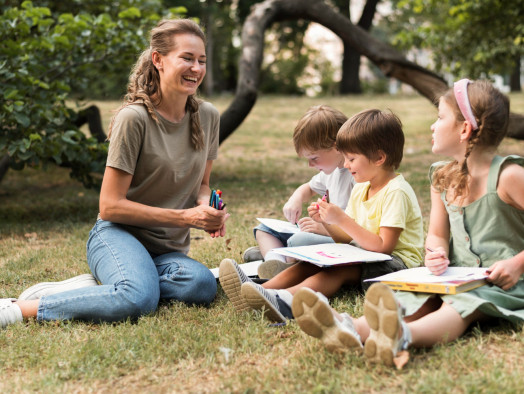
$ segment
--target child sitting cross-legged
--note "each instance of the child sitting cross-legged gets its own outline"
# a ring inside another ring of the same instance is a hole
[[[496,155],[496,149],[506,134],[509,121],[509,100],[488,81],[470,81],[464,78],[439,99],[438,120],[431,126],[433,153],[453,157],[451,162],[434,164],[430,169],[431,187],[431,213],[426,245],[425,265],[434,275],[441,275],[450,266],[486,267],[488,284],[463,293],[450,295],[393,291],[383,283],[374,283],[366,293],[363,318],[353,319],[347,315],[342,316],[332,310],[324,296],[310,289],[302,289],[295,294],[292,305],[293,313],[300,327],[308,334],[320,339],[331,349],[361,348],[364,341],[364,353],[370,360],[391,365],[401,363],[400,351],[412,347],[426,347],[453,341],[462,335],[472,323],[482,320],[505,319],[520,326],[524,321],[524,159],[518,156],[501,157]]]
[[[301,217],[303,204],[310,203],[315,195],[324,196],[328,190],[332,202],[344,209],[347,204],[352,188],[355,182],[348,170],[344,166],[344,157],[336,148],[336,138],[338,130],[347,121],[347,117],[341,112],[326,105],[317,105],[309,108],[297,123],[293,133],[293,143],[298,156],[306,158],[309,166],[318,170],[319,172],[295,190],[283,207],[283,214],[290,223],[297,224],[301,231],[295,234],[280,232],[272,229],[263,224],[259,224],[253,231],[258,245],[247,249],[244,253],[243,258],[244,262],[259,260],[265,260],[258,266],[258,277],[265,279],[270,279],[280,272],[290,267],[295,261],[273,252],[272,249],[287,246],[301,246],[334,242],[323,226],[308,217]]]
[[[393,113],[376,110],[367,110],[352,116],[339,130],[336,140],[337,149],[344,155],[344,165],[351,173],[357,183],[352,192],[345,212],[336,205],[320,199],[309,206],[308,213],[313,220],[322,224],[336,242],[355,242],[359,247],[372,251],[392,255],[392,260],[370,263],[323,268],[304,262],[293,265],[260,286],[250,280],[233,260],[225,259],[221,262],[219,270],[220,281],[227,296],[238,310],[266,310],[265,316],[270,320],[280,322],[292,317],[291,306],[293,295],[300,289],[306,287],[328,296],[334,295],[343,285],[350,284],[366,285],[363,280],[421,264],[423,252],[423,233],[421,212],[414,191],[401,175],[395,171],[399,166],[403,156],[404,136],[400,120]]]

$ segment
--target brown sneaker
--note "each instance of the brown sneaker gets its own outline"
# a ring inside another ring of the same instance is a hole
[[[260,251],[260,250],[259,246],[254,246],[245,250],[242,257],[244,263],[256,261],[265,260],[264,259]]]
[[[297,263],[285,263],[279,260],[268,260],[263,262],[258,266],[257,270],[258,276],[262,279],[270,279],[286,269]]]

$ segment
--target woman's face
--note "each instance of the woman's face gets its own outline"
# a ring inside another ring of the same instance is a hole
[[[175,48],[165,56],[159,55],[158,60],[155,65],[159,71],[160,75],[161,86],[164,93],[173,92],[186,96],[195,94],[206,73],[206,55],[204,43],[200,37],[190,34],[179,34],[172,37],[175,42]]]

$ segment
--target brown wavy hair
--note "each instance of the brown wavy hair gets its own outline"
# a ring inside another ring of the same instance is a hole
[[[173,37],[180,34],[190,34],[199,37],[205,44],[206,42],[204,33],[197,23],[189,19],[171,19],[160,21],[155,28],[152,29],[150,35],[150,44],[149,48],[143,51],[138,60],[133,67],[130,75],[127,89],[127,93],[124,98],[124,102],[117,112],[131,104],[142,103],[146,108],[149,115],[158,123],[158,118],[154,109],[155,106],[160,104],[162,100],[162,93],[160,89],[160,78],[159,73],[152,61],[152,53],[156,51],[164,56],[176,48],[176,41]],[[204,134],[200,123],[199,108],[200,101],[192,95],[187,98],[186,109],[190,114],[190,132],[192,146],[196,150],[202,150],[204,146]],[[108,138],[110,137],[115,117],[114,116],[109,127]]]
[[[403,157],[403,151],[405,139],[400,119],[390,111],[382,111],[378,109],[368,109],[360,112],[352,116],[341,128],[338,133],[336,140],[336,145],[339,151],[343,153],[351,153],[363,155],[370,160],[376,160],[380,151],[386,155],[386,159],[384,163],[384,167],[395,169],[399,167]]]
[[[337,133],[348,117],[341,112],[327,105],[318,105],[309,108],[296,125],[293,135],[293,141],[296,152],[300,155],[303,149],[314,151],[331,149],[335,147]]]
[[[472,111],[478,125],[477,129],[471,132],[473,136],[469,139],[464,160],[460,163],[456,160],[444,165],[435,171],[432,181],[432,186],[439,192],[453,189],[453,195],[449,196],[452,200],[459,195],[461,202],[469,193],[468,181],[470,176],[467,164],[467,159],[473,150],[495,150],[506,135],[509,122],[509,99],[497,89],[487,80],[478,80],[468,84],[468,96]],[[466,121],[459,108],[452,87],[441,97],[453,110],[457,123]]]

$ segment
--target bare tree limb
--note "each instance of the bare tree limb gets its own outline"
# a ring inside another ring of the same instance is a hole
[[[260,70],[263,58],[264,40],[265,30],[273,23],[284,20],[297,19],[307,19],[318,23],[330,29],[342,39],[345,44],[349,44],[353,49],[377,65],[386,76],[395,78],[411,86],[423,96],[429,99],[432,103],[436,104],[436,98],[448,88],[446,81],[438,75],[408,60],[399,52],[389,45],[373,37],[369,33],[355,25],[346,17],[335,10],[322,0],[267,0],[254,6],[251,13],[245,21],[242,32],[242,55],[240,60],[238,82],[235,96],[231,104],[221,115],[220,138],[221,144],[241,124],[256,102],[258,90]],[[524,123],[521,115],[512,114],[510,120],[510,137],[524,139]]]

